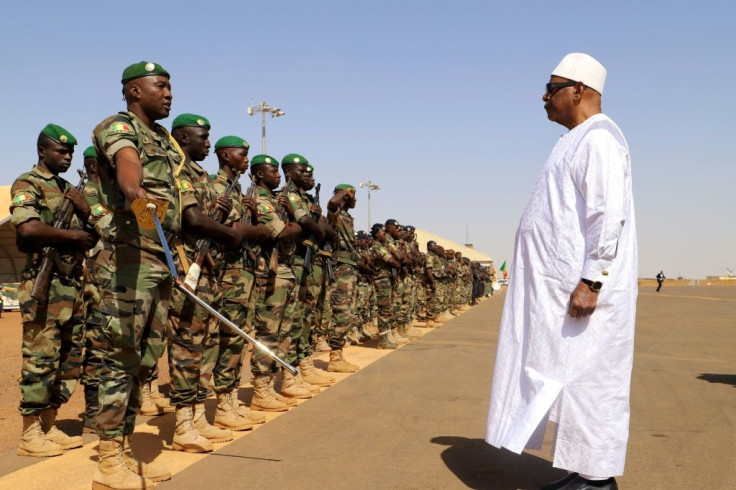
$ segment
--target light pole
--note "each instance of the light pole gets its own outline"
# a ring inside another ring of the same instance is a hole
[[[368,181],[360,183],[359,187],[362,188],[366,187],[368,190],[368,229],[372,228],[371,213],[371,191],[381,190],[379,186],[373,183],[369,179]]]
[[[252,107],[248,107],[247,111],[248,115],[253,116],[257,113],[261,113],[262,117],[262,154],[266,154],[266,114],[270,113],[272,118],[284,116],[285,112],[280,109],[275,107],[271,107],[263,100],[258,106]]]

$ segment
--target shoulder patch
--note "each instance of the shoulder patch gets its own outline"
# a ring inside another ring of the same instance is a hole
[[[21,205],[25,203],[33,202],[35,200],[34,196],[30,194],[25,192],[22,192],[16,195],[15,195],[12,201],[12,205],[15,206]]]
[[[299,201],[299,197],[294,193],[290,193],[288,197],[291,202],[297,202]]]
[[[260,206],[259,211],[264,213],[274,211],[274,207],[269,203],[265,203]]]
[[[120,134],[126,134],[135,135],[135,132],[133,128],[130,124],[123,122],[113,122],[109,127],[107,131],[107,135]]]
[[[181,191],[185,192],[192,191],[193,189],[193,185],[187,180],[182,180],[180,183],[180,187]]]
[[[91,208],[91,212],[93,216],[97,217],[103,214],[106,210],[106,208],[102,205],[98,203],[99,204],[96,204]]]

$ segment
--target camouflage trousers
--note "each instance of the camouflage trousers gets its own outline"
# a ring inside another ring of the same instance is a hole
[[[387,277],[374,279],[374,287],[377,309],[378,325],[379,331],[383,332],[391,328],[392,324],[392,308],[393,286],[391,279]]]
[[[332,285],[328,276],[327,268],[324,266],[323,273],[323,279],[321,284],[320,293],[316,305],[313,332],[313,336],[327,336],[332,319],[331,299]]]
[[[226,268],[221,283],[221,300],[218,310],[233,323],[250,335],[253,330],[253,323],[255,298],[254,291],[255,277],[252,271],[242,268]],[[217,359],[213,374],[215,393],[228,393],[234,390],[237,386],[241,377],[243,352],[245,348],[245,339],[226,326],[221,326],[220,331],[220,341]]]
[[[340,350],[344,347],[345,341],[345,337],[350,330],[357,294],[357,268],[353,265],[342,263],[338,263],[334,270],[335,282],[332,286],[330,301],[330,305],[332,310],[332,321],[327,336],[328,340],[328,344],[332,350]]]
[[[128,245],[106,243],[96,262],[96,277],[101,292],[100,311],[102,318],[101,328],[106,341],[99,386],[99,401],[100,409],[95,421],[100,439],[109,439],[134,433],[135,418],[140,408],[141,400],[140,382],[146,379],[163,351],[163,338],[171,292],[172,278],[168,268],[162,257]]]
[[[203,308],[190,299],[178,289],[174,289],[171,295],[171,306],[169,310],[169,320],[166,326],[166,336],[169,354],[169,368],[171,372],[171,388],[169,392],[171,404],[177,407],[183,407],[205,399],[217,358],[217,349],[220,342],[219,321]],[[203,271],[197,283],[196,295],[210,305],[214,305],[219,297],[219,287],[214,276]]]
[[[288,308],[286,313],[292,320],[292,327],[290,336],[291,344],[289,358],[297,364],[306,358],[312,355],[314,351],[312,338],[317,320],[316,308],[322,290],[324,269],[321,265],[313,263],[309,274],[304,278],[303,261],[297,260],[292,268],[295,276],[297,286],[296,301]]]
[[[102,327],[102,316],[99,309],[100,299],[100,290],[91,277],[91,281],[85,283],[83,290],[84,306],[85,310],[84,319],[84,326],[85,346],[81,382],[84,387],[85,409],[85,422],[92,422],[99,409],[98,391],[102,367],[102,359],[107,349],[106,340]]]
[[[415,282],[416,289],[415,300],[414,313],[417,319],[421,320],[425,320],[427,316],[427,287],[422,279],[417,278]]]
[[[293,273],[288,265],[279,263],[277,277],[256,276],[255,287],[256,298],[253,324],[256,338],[281,358],[291,363],[293,359],[288,359],[290,344],[291,319],[285,315],[286,308],[295,301],[296,283]],[[277,372],[277,364],[271,357],[255,349],[251,358],[251,369],[254,374],[267,374]]]
[[[58,276],[53,272],[49,281],[48,298],[45,303],[39,303],[30,296],[33,286],[34,280],[28,272],[24,270],[18,296],[23,322],[21,374],[19,380],[21,395],[19,411],[23,416],[35,414],[46,408],[57,408],[69,400],[80,378],[84,343],[83,320],[82,283],[77,280]]]
[[[429,285],[426,287],[427,307],[427,313],[428,317],[433,317],[439,314],[443,311],[442,304],[442,290],[444,286],[440,280],[436,279],[435,282],[435,288],[434,292]]]
[[[371,321],[371,301],[373,294],[372,284],[364,278],[360,278],[357,283],[357,296],[355,314],[357,322],[361,325]]]

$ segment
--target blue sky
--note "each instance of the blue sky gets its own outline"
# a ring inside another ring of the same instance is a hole
[[[356,184],[369,179],[382,187],[372,194],[372,221],[394,218],[464,243],[467,229],[476,248],[493,256],[498,264],[511,259],[515,230],[535,179],[553,145],[565,129],[546,120],[540,99],[550,71],[566,52],[585,51],[600,60],[609,71],[602,107],[623,129],[631,147],[640,255],[640,276],[652,277],[662,268],[669,277],[718,275],[736,266],[736,145],[732,85],[736,80],[733,2],[496,2],[484,1],[303,2],[109,3],[80,1],[64,3],[2,2],[0,105],[5,118],[0,140],[5,151],[4,186],[35,163],[35,139],[46,122],[61,124],[83,141],[74,164],[81,167],[81,153],[95,124],[123,107],[119,79],[125,65],[142,60],[157,61],[171,72],[174,97],[171,121],[180,112],[196,112],[211,119],[213,141],[226,134],[238,134],[251,142],[252,154],[260,152],[260,117],[248,117],[246,108],[263,100],[286,111],[285,117],[267,120],[268,153],[278,158],[290,152],[303,153],[315,166],[316,178],[326,189],[343,182]],[[367,228],[366,190],[358,190],[359,203],[354,213],[358,228]],[[217,162],[212,154],[203,164],[213,171]]]

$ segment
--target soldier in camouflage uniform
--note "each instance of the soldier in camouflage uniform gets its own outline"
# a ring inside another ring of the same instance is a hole
[[[363,231],[358,231],[356,239],[356,247],[359,255],[357,263],[358,268],[357,285],[358,292],[356,304],[355,316],[357,320],[357,331],[358,335],[357,340],[361,341],[365,339],[374,338],[378,336],[378,331],[373,329],[371,308],[373,293],[373,279],[376,273],[373,263],[373,257],[371,251],[374,239]]]
[[[400,267],[399,263],[390,252],[386,246],[388,239],[384,224],[376,223],[371,230],[371,234],[374,239],[371,250],[375,272],[373,282],[376,300],[378,321],[379,337],[378,349],[395,349],[399,345],[390,335],[393,316],[392,311],[393,283],[396,275],[395,271]]]
[[[429,241],[427,244],[427,252],[425,264],[426,278],[427,287],[426,291],[427,297],[427,314],[426,327],[433,328],[438,326],[437,319],[440,313],[441,293],[442,282],[444,274],[438,254],[437,249],[437,245],[435,241]]]
[[[93,131],[93,140],[97,155],[100,205],[104,209],[95,227],[101,232],[104,245],[97,258],[95,269],[101,292],[102,329],[109,342],[104,356],[99,391],[100,410],[95,420],[100,438],[98,467],[93,484],[105,488],[150,488],[157,481],[170,478],[170,473],[162,468],[137,462],[130,448],[129,437],[133,432],[141,400],[141,384],[162,353],[164,332],[171,292],[172,279],[158,235],[150,225],[152,219],[148,204],[153,204],[167,236],[172,237],[180,232],[182,211],[197,204],[190,183],[173,177],[176,169],[183,161],[167,131],[154,121],[168,117],[172,98],[168,72],[153,62],[139,62],[124,69],[122,80],[127,109],[102,121]]]
[[[95,277],[95,261],[102,248],[103,241],[99,240],[95,246],[86,253],[84,270],[85,280],[83,293],[84,307],[85,345],[81,382],[84,387],[85,409],[83,416],[83,432],[96,433],[94,420],[99,408],[98,390],[106,341],[101,327],[102,319],[99,309],[100,295],[99,286]],[[88,221],[91,225],[95,224],[99,216],[103,215],[104,210],[99,203],[96,153],[93,145],[83,151],[85,169],[88,179],[83,190],[83,194],[90,207],[91,212]]]
[[[70,167],[76,141],[73,135],[58,125],[48,124],[39,135],[37,145],[38,162],[31,171],[23,174],[12,185],[10,210],[15,228],[18,249],[27,255],[18,297],[20,302],[23,326],[22,349],[23,359],[19,381],[21,393],[19,411],[23,418],[23,430],[17,451],[19,455],[42,457],[60,455],[63,450],[82,446],[81,437],[69,437],[55,426],[56,413],[60,405],[68,401],[80,377],[83,345],[82,265],[85,251],[94,245],[97,237],[86,227],[90,208],[80,191],[58,175]],[[44,258],[43,247],[49,247],[48,257],[52,262],[52,270],[48,283],[48,292],[45,299],[39,300],[31,296],[37,272]],[[53,226],[65,199],[70,200],[74,211],[67,229]]]
[[[256,338],[283,358],[289,354],[291,318],[283,314],[290,303],[295,301],[296,281],[291,266],[295,249],[294,241],[299,239],[301,228],[295,221],[294,211],[285,192],[276,197],[274,192],[281,180],[276,159],[268,155],[255,155],[251,162],[251,175],[258,188],[257,203],[258,223],[265,226],[268,232],[269,240],[261,245],[256,272],[256,302],[254,324]],[[280,395],[273,390],[278,369],[274,360],[255,349],[251,358],[251,367],[253,375],[254,394],[251,404],[252,409],[264,411],[284,411],[297,404],[295,400]]]
[[[394,277],[391,304],[392,312],[391,329],[388,335],[392,340],[400,345],[407,343],[410,339],[402,334],[399,328],[405,326],[406,321],[403,315],[402,308],[402,303],[404,296],[405,289],[404,282],[404,267],[410,263],[401,240],[401,227],[397,220],[393,219],[389,219],[385,221],[386,239],[386,248],[400,265],[396,270]]]
[[[314,316],[305,314],[315,309],[321,290],[323,280],[321,266],[314,263],[319,251],[317,244],[325,239],[328,229],[328,223],[321,214],[321,207],[313,203],[311,196],[306,192],[314,188],[313,167],[303,155],[292,153],[285,156],[281,161],[282,168],[290,183],[288,198],[294,212],[295,219],[302,229],[301,241],[297,246],[292,265],[297,287],[296,300],[289,306],[284,314],[291,318],[291,349],[286,361],[299,366],[299,372],[295,376],[285,370],[281,393],[285,396],[300,398],[308,398],[319,391],[319,386],[329,386],[336,380],[315,367],[311,358],[314,351],[311,342]],[[309,270],[305,270],[305,261],[309,253],[310,257]]]
[[[255,186],[253,183],[244,198],[240,183],[235,183],[235,187],[230,194],[232,208],[223,225],[239,227],[247,241],[244,248],[226,248],[223,252],[223,271],[221,277],[221,299],[218,310],[231,321],[242,328],[247,333],[251,333],[256,298],[254,293],[256,257],[258,241],[266,239],[268,235],[265,226],[259,225],[255,201]],[[217,360],[213,373],[214,387],[218,402],[214,425],[235,430],[246,430],[265,421],[265,416],[248,408],[238,400],[236,389],[240,380],[245,340],[239,335],[226,328],[220,330],[220,341]],[[233,182],[248,169],[248,159],[249,143],[237,136],[226,136],[216,141],[215,148],[219,169],[214,180],[214,188],[217,195],[223,195]]]
[[[333,372],[350,373],[358,370],[359,366],[351,363],[344,359],[342,350],[345,344],[345,338],[350,328],[354,308],[356,293],[357,270],[353,218],[347,210],[354,208],[356,203],[355,188],[348,184],[341,184],[335,187],[333,196],[328,203],[328,220],[336,235],[333,241],[333,254],[336,264],[334,270],[335,282],[332,287],[330,301],[332,312],[332,321],[327,337],[327,341],[330,348],[330,359],[327,370]]]
[[[185,284],[209,305],[219,302],[218,276],[222,257],[214,240],[238,249],[243,237],[238,229],[223,225],[220,221],[229,215],[232,205],[229,196],[217,195],[208,174],[197,162],[204,160],[210,149],[209,135],[210,123],[204,116],[186,113],[176,117],[172,124],[172,135],[184,160],[175,170],[174,175],[185,178],[182,182],[191,183],[197,205],[186,209],[182,217],[184,225],[181,242],[175,244],[176,264],[180,276],[186,276]],[[229,429],[214,427],[207,421],[204,402],[216,360],[219,341],[218,320],[176,288],[172,294],[167,336],[170,352],[170,367],[172,375],[171,403],[176,406],[176,427],[173,438],[173,448],[187,452],[205,452],[214,450],[212,443],[233,440]],[[200,239],[210,245],[203,259],[199,257]]]

